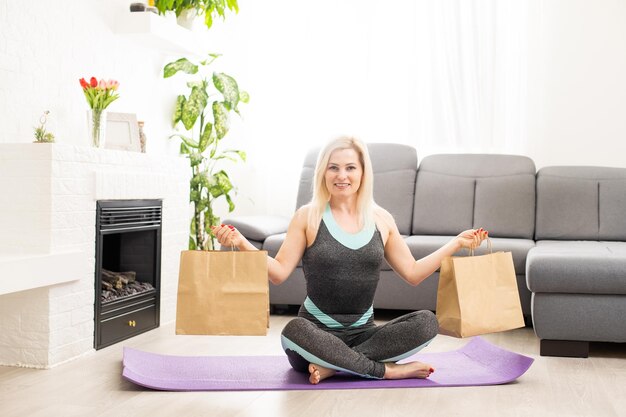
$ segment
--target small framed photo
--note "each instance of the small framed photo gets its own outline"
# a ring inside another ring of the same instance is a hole
[[[106,137],[104,145],[106,149],[140,152],[141,148],[138,123],[136,114],[132,113],[120,113],[110,112],[107,114]]]

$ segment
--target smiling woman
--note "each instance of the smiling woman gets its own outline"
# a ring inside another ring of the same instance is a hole
[[[282,333],[281,342],[291,365],[296,371],[308,373],[310,382],[316,384],[340,371],[368,378],[386,379],[426,378],[435,370],[430,365],[419,362],[395,363],[421,350],[436,336],[438,329],[437,319],[431,311],[418,311],[404,315],[381,326],[374,325],[373,302],[380,277],[380,268],[384,259],[408,284],[417,285],[440,267],[442,259],[453,254],[463,247],[476,248],[488,234],[482,230],[467,230],[433,253],[418,261],[412,255],[391,214],[376,204],[373,198],[373,171],[367,148],[361,140],[343,136],[330,142],[319,154],[313,182],[313,197],[310,203],[299,208],[291,221],[285,239],[275,258],[268,257],[268,280],[277,285],[286,281],[301,260],[306,282],[307,295],[296,318],[287,324]],[[212,229],[221,245],[234,246],[241,250],[257,250],[233,225],[222,225]]]

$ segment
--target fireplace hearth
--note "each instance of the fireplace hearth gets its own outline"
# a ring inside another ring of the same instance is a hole
[[[162,200],[102,200],[97,202],[96,219],[95,316],[95,327],[94,348],[100,349],[152,329],[159,327],[161,242]]]

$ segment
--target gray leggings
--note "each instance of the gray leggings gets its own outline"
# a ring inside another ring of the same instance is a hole
[[[291,320],[284,328],[281,337],[282,346],[292,367],[298,372],[308,372],[308,364],[312,363],[332,369],[370,378],[382,379],[385,372],[384,362],[394,362],[412,355],[427,345],[438,334],[438,324],[435,316],[431,311],[424,310],[406,314],[380,326],[373,325],[339,330],[319,327],[313,322],[301,317]]]

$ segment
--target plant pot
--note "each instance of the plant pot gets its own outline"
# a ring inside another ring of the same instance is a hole
[[[87,118],[88,132],[89,140],[92,145],[97,148],[104,148],[105,144],[106,134],[107,114],[106,110],[95,109],[91,109],[87,111]]]
[[[177,18],[177,23],[181,26],[192,31],[195,20],[198,15],[196,9],[187,9],[183,11]]]

